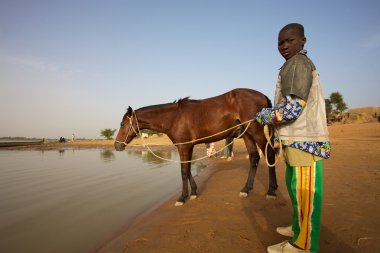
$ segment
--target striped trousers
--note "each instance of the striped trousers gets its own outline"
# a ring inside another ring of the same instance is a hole
[[[289,166],[287,163],[286,172],[286,184],[293,208],[292,227],[295,236],[292,239],[292,243],[302,249],[312,252],[318,252],[318,247],[320,234],[322,201],[323,185],[323,175],[322,160],[313,163],[313,166]]]

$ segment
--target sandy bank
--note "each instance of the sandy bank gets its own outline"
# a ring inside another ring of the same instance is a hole
[[[279,182],[278,197],[275,201],[264,199],[269,179],[264,161],[260,162],[254,189],[246,199],[239,198],[238,194],[246,179],[248,166],[243,143],[239,141],[235,146],[235,159],[229,163],[223,159],[212,159],[210,162],[215,169],[214,174],[201,184],[199,199],[187,202],[183,207],[173,207],[177,195],[149,214],[136,222],[98,252],[104,253],[125,252],[231,252],[266,252],[266,246],[287,239],[275,233],[275,226],[286,225],[290,222],[291,208],[284,183],[284,163],[276,167]],[[367,124],[337,125],[329,127],[333,149],[332,158],[325,162],[324,176],[325,180],[322,228],[320,247],[320,252],[380,252],[380,182],[380,124],[376,123]]]

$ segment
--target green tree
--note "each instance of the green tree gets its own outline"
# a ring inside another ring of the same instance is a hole
[[[325,99],[326,113],[327,116],[331,114],[332,112],[332,105],[330,99]]]
[[[329,98],[332,107],[332,111],[335,113],[340,113],[346,110],[347,108],[347,106],[343,99],[343,96],[338,92],[332,92],[330,96],[330,100]]]
[[[116,131],[116,129],[112,129],[114,130],[110,129],[106,128],[106,129],[101,130],[101,136],[105,137],[106,139],[111,140],[113,136]]]

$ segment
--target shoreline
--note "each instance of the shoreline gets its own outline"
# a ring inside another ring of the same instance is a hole
[[[127,238],[123,238],[130,228],[134,227],[141,223],[144,219],[148,217],[158,210],[161,207],[165,205],[171,205],[175,208],[174,204],[181,193],[181,187],[178,190],[170,194],[164,198],[160,200],[154,205],[148,209],[143,212],[139,214],[129,223],[125,224],[108,239],[101,243],[91,252],[96,253],[104,253],[108,252],[108,249],[111,248],[120,247],[119,243],[121,240],[125,240]],[[197,183],[198,191],[202,191],[209,178],[217,171],[214,163],[207,161],[206,168],[200,173],[193,177]],[[184,205],[191,201],[189,198]]]

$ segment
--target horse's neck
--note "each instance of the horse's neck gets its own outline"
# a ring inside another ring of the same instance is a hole
[[[172,122],[177,113],[176,107],[167,105],[169,106],[165,106],[154,108],[143,108],[136,110],[136,114],[140,130],[141,129],[148,129],[162,133],[167,133],[167,132],[172,124]]]

